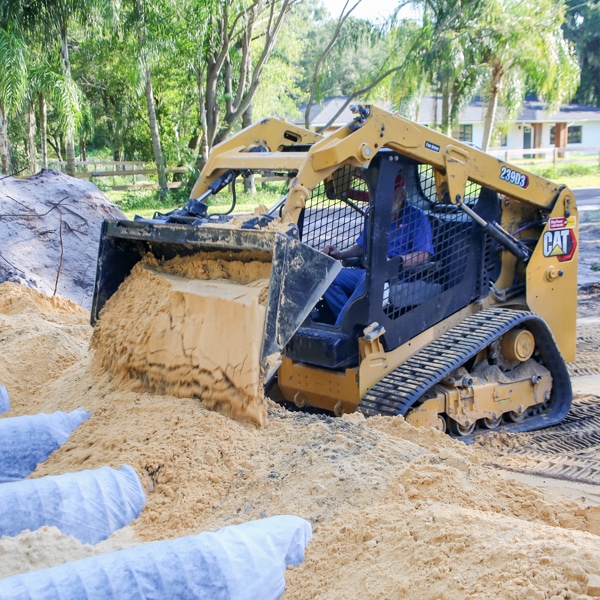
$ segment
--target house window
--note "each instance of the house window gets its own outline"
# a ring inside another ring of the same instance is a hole
[[[454,137],[456,137],[459,141],[468,142],[473,142],[473,125],[468,125],[459,125]]]
[[[569,126],[568,129],[568,144],[578,144],[582,143],[582,126]]]
[[[567,143],[571,144],[582,143],[582,126],[579,125],[575,126],[568,126],[568,138]],[[555,126],[551,126],[550,131],[550,144],[551,146],[555,144]]]

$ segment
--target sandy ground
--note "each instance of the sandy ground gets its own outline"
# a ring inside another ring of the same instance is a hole
[[[275,404],[268,404],[268,427],[232,420],[203,406],[200,400],[124,389],[107,371],[99,368],[90,350],[89,311],[63,297],[50,297],[17,282],[0,283],[0,383],[7,388],[12,405],[8,416],[84,408],[93,414],[35,473],[33,477],[129,463],[137,470],[147,490],[147,505],[137,521],[96,547],[85,546],[51,528],[0,539],[0,577],[152,540],[167,539],[279,514],[295,514],[312,522],[313,535],[303,564],[286,572],[286,599],[323,598],[507,599],[586,598],[600,596],[600,510],[597,491],[560,483],[539,481],[489,467],[491,449],[464,444],[434,430],[414,429],[401,418],[365,418],[351,414],[340,419],[287,411]]]

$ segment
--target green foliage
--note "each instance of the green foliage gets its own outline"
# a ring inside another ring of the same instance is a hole
[[[0,63],[2,66],[0,69],[0,103],[9,111],[13,111],[19,108],[25,93],[25,88],[27,68],[27,48],[22,38],[16,32],[6,29],[0,28]]]
[[[556,180],[566,176],[575,177],[582,177],[590,175],[600,176],[600,165],[594,164],[579,164],[574,162],[561,165],[553,166],[535,166],[528,167],[531,171],[544,177],[552,180]]]
[[[564,26],[565,36],[575,44],[581,68],[581,82],[574,101],[586,104],[600,106],[600,3],[596,0],[566,0],[567,6],[567,21]]]
[[[127,191],[115,197],[111,194],[114,203],[124,212],[129,212],[139,210],[161,210],[166,207],[175,205],[173,201],[170,197],[162,201],[158,190],[152,191]]]
[[[574,162],[572,163],[558,164],[555,166],[544,166],[528,165],[526,168],[532,172],[548,179],[573,188],[584,187],[600,187],[600,165],[596,164],[583,164]]]
[[[48,101],[48,136],[58,152],[64,146],[65,138],[76,132],[89,153],[117,160],[155,161],[141,64],[149,65],[164,164],[196,167],[204,143],[241,128],[241,116],[254,120],[269,116],[297,117],[296,107],[308,98],[317,62],[335,31],[338,15],[328,15],[319,0],[293,0],[294,8],[286,17],[278,39],[263,69],[261,61],[267,35],[268,11],[274,4],[265,0],[157,0],[151,3],[133,0],[0,0],[0,60],[9,55],[1,34],[11,31],[11,43],[20,38],[23,57],[11,50],[17,64],[28,68],[26,79],[4,59],[0,71],[0,103],[11,97],[9,128],[12,154],[20,165],[25,159],[23,98],[36,103],[42,93]],[[315,101],[337,95],[350,95],[396,109],[415,119],[419,96],[432,92],[448,99],[447,109],[434,125],[446,128],[455,123],[460,109],[476,94],[489,89],[492,61],[500,60],[505,73],[502,102],[510,109],[517,110],[526,92],[537,91],[550,101],[563,99],[573,92],[577,81],[572,46],[558,35],[565,12],[563,0],[416,0],[422,18],[398,20],[380,27],[350,16],[319,70],[315,91]],[[598,52],[600,20],[597,0],[566,0],[568,40],[576,41],[580,59],[597,83],[600,60]],[[67,35],[71,75],[60,62],[61,34]],[[597,101],[597,85],[588,82],[584,98]],[[262,68],[256,83],[251,76]],[[244,41],[252,40],[247,54]]]
[[[114,191],[106,191],[107,197],[125,213],[132,215],[137,212],[148,214],[155,211],[162,212],[167,212],[175,208],[180,208],[186,203],[189,198],[189,192],[181,189],[170,191],[165,197],[161,197],[160,190],[156,190]]]
[[[174,209],[179,209],[183,207],[189,198],[189,193],[184,190],[170,191],[165,198],[161,198],[158,190],[146,191],[106,192],[107,197],[121,209],[129,219],[137,215],[150,219],[156,211],[164,215]],[[258,190],[256,194],[244,193],[238,193],[236,197],[236,203],[233,213],[251,212],[260,205],[269,207],[275,204],[282,196],[280,186],[273,184],[266,184]],[[224,189],[221,193],[208,199],[209,214],[222,213],[228,212],[233,203],[233,195],[228,191]]]

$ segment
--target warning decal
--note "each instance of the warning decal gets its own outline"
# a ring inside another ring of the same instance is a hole
[[[555,257],[561,262],[570,261],[573,257],[577,245],[577,241],[573,229],[556,229],[545,232],[543,239],[543,253],[545,257]]]
[[[549,227],[551,230],[567,228],[567,229],[574,228],[576,223],[576,220],[574,216],[569,217],[555,217],[549,219]]]

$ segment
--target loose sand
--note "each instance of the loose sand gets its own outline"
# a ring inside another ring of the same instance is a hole
[[[0,573],[4,576],[150,540],[166,539],[278,514],[296,514],[312,522],[314,536],[307,549],[305,563],[286,572],[287,589],[283,598],[456,598],[585,598],[596,594],[600,568],[600,508],[517,481],[505,473],[484,466],[490,456],[480,448],[465,445],[435,431],[414,429],[399,418],[364,418],[356,414],[337,419],[287,411],[271,404],[267,427],[236,421],[203,407],[198,399],[124,389],[112,375],[90,360],[88,312],[65,299],[49,298],[23,286],[5,282],[0,287],[0,372],[13,404],[9,416],[82,407],[94,414],[32,476],[40,476],[103,466],[133,465],[146,486],[148,502],[139,519],[97,547],[83,546],[50,528],[0,541],[0,553],[12,558],[0,561]]]
[[[131,274],[103,307],[93,338],[92,347],[99,365],[121,383],[131,389],[201,399],[203,405],[238,419],[247,419],[265,426],[267,419],[267,410],[261,384],[260,354],[265,320],[265,306],[271,264],[254,260],[230,261],[215,257],[209,259],[203,252],[201,258],[187,257],[160,263],[150,256],[136,264]]]

